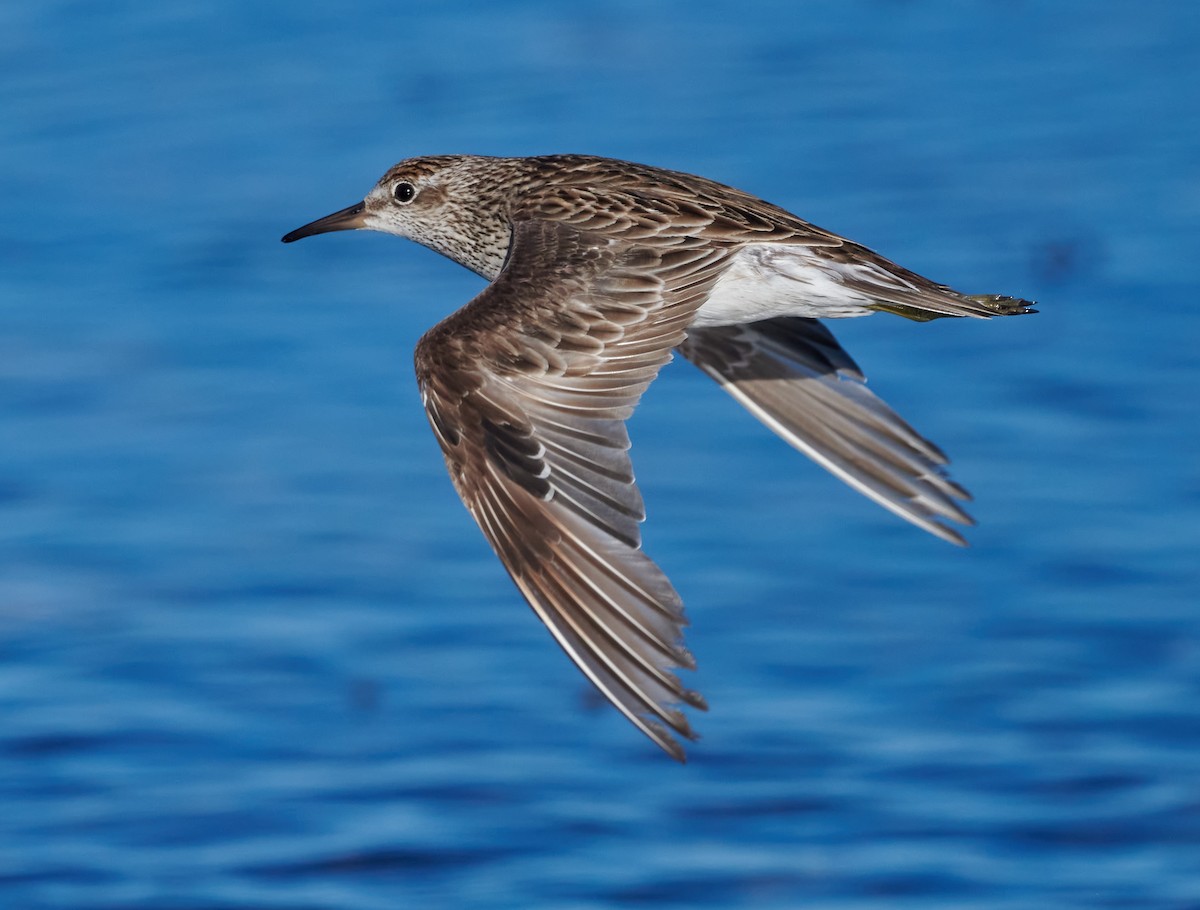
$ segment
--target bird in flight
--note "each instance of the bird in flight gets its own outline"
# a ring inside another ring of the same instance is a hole
[[[642,498],[634,480],[626,422],[649,384],[677,349],[780,437],[877,503],[943,540],[965,543],[948,522],[973,523],[960,504],[969,494],[946,476],[946,456],[866,388],[864,375],[819,319],[891,313],[922,322],[943,317],[994,317],[1034,312],[1029,301],[998,295],[965,295],[909,271],[870,250],[737,189],[698,176],[584,154],[510,158],[449,155],[412,158],[391,167],[362,201],[286,234],[284,243],[330,231],[369,229],[412,239],[473,270],[491,283],[474,299],[426,333],[416,348],[415,363],[422,399],[455,487],[524,597],[571,659],[619,711],[674,759],[686,758],[680,739],[697,738],[682,708],[706,709],[703,697],[683,685],[674,670],[696,668],[682,641],[683,603],[668,578],[641,549]]]

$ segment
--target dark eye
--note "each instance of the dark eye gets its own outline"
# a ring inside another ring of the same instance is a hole
[[[394,188],[393,193],[396,200],[401,203],[408,203],[412,201],[416,194],[416,189],[411,183],[405,182],[400,182]]]

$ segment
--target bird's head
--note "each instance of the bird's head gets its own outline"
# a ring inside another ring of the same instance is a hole
[[[490,280],[496,277],[503,265],[511,238],[508,216],[502,203],[504,188],[496,185],[503,160],[455,155],[406,159],[388,170],[360,202],[298,228],[282,237],[284,243],[327,232],[361,229],[374,230],[414,240],[462,264]]]

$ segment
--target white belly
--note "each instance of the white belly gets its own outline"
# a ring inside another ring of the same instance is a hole
[[[810,248],[798,244],[751,244],[740,251],[699,310],[692,324],[698,327],[737,324],[784,316],[835,318],[857,317],[873,313],[865,305],[872,302],[872,298],[845,287],[840,277],[847,267],[822,256]]]

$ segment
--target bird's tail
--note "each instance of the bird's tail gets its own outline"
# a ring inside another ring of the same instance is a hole
[[[895,301],[881,301],[868,305],[870,309],[894,314],[914,321],[923,322],[950,316],[958,317],[965,316],[984,318],[1035,313],[1034,302],[1005,295],[956,295],[952,302],[942,298],[929,298],[927,306],[925,300]]]

